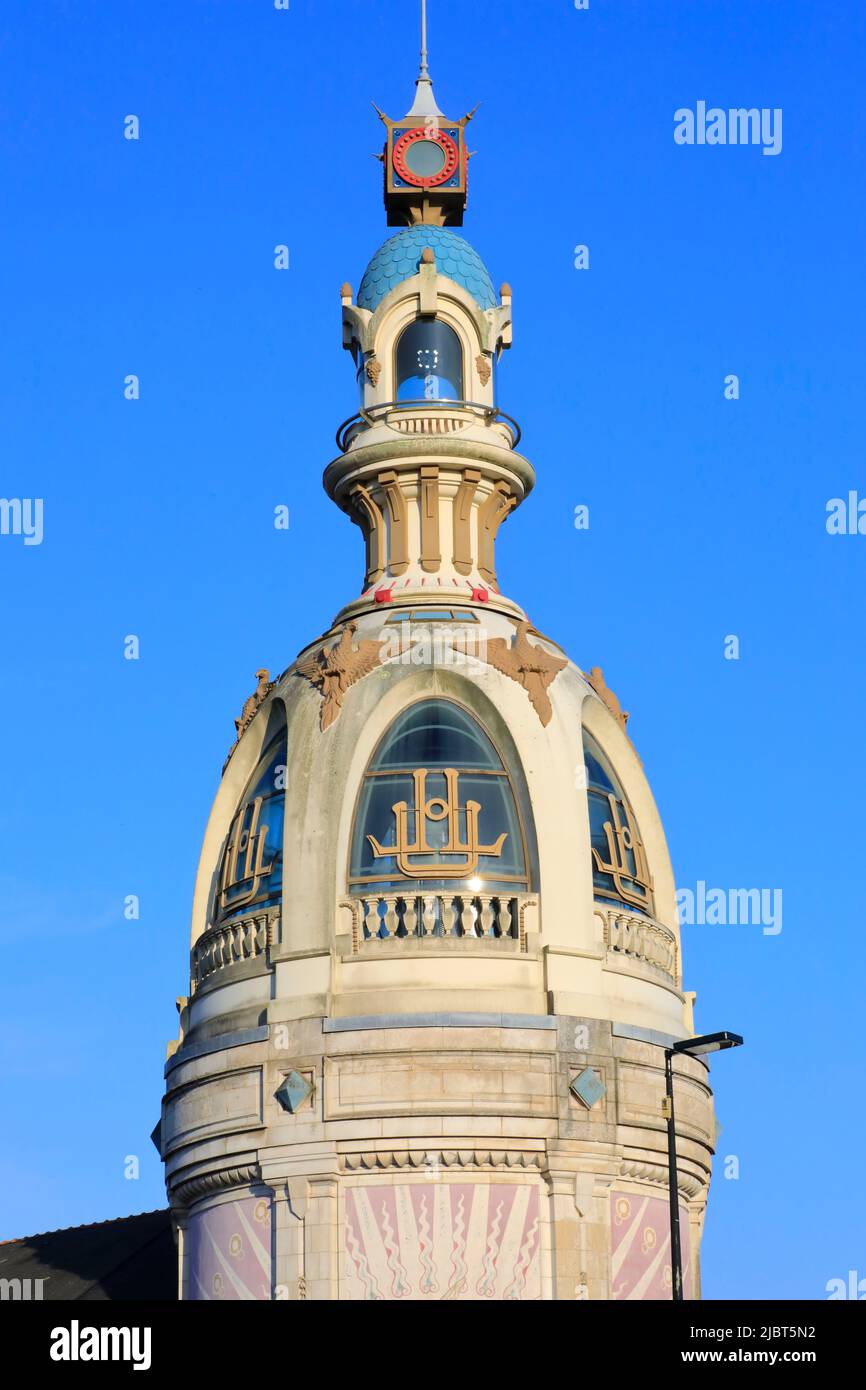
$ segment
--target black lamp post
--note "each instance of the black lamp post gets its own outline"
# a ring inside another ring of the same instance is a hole
[[[675,1053],[695,1056],[743,1045],[743,1037],[726,1031],[714,1034],[683,1040],[665,1050],[666,1115],[667,1119],[672,1283],[672,1297],[674,1301],[683,1301],[683,1282],[678,1197],[676,1145],[672,1063]]]

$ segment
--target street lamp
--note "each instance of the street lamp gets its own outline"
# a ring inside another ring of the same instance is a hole
[[[683,1301],[683,1286],[678,1197],[676,1145],[672,1062],[675,1054],[698,1056],[743,1045],[743,1038],[739,1035],[726,1031],[680,1041],[665,1049],[666,1116],[667,1120],[672,1279],[672,1297],[674,1301]]]

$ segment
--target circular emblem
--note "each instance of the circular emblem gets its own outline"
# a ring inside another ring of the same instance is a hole
[[[393,151],[393,162],[395,170],[402,180],[416,187],[430,188],[438,186],[448,181],[456,171],[459,163],[459,151],[456,143],[444,130],[422,127],[405,131],[395,143]]]

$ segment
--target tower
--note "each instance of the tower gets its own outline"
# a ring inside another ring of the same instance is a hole
[[[357,290],[341,287],[343,345],[354,362],[360,407],[338,430],[338,454],[323,473],[326,492],[364,534],[362,590],[273,682],[264,670],[242,713],[205,834],[194,895],[190,994],[180,1001],[180,1038],[169,1046],[159,1144],[178,1233],[181,1295],[189,1299],[647,1299],[671,1297],[663,1050],[692,1031],[692,996],[684,992],[672,873],[662,826],[622,709],[597,667],[584,674],[497,583],[495,550],[500,528],[532,490],[534,470],[519,450],[520,430],[495,399],[496,362],[512,340],[512,292],[496,291],[482,259],[458,232],[466,196],[465,127],[437,110],[423,44],[414,106],[403,122],[389,122],[384,157],[388,223],[402,227],[373,255]],[[712,1156],[712,1103],[704,1061],[676,1059],[677,1177],[686,1297],[699,1297],[698,1254]]]

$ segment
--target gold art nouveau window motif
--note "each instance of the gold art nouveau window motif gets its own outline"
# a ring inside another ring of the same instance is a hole
[[[584,751],[589,811],[594,895],[602,900],[619,902],[654,915],[653,882],[634,812],[613,770],[596,742],[588,733],[584,732]]]
[[[230,828],[220,863],[213,916],[215,923],[249,912],[279,904],[282,891],[282,860],[286,759],[286,728],[282,726],[268,743],[248,784]]]
[[[509,775],[490,739],[471,715],[451,700],[425,700],[411,706],[397,718],[377,749],[362,782],[353,830],[349,887],[366,890],[426,890],[521,891],[529,888],[525,840]]]

